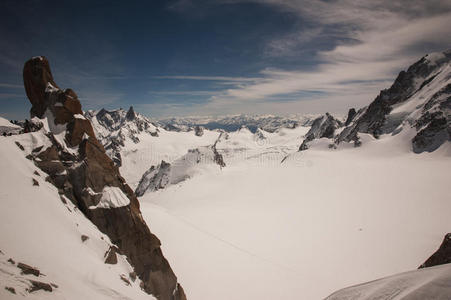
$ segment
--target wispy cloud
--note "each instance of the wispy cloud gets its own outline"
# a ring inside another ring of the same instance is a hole
[[[321,37],[325,37],[331,34],[326,34],[321,27],[314,27],[290,33],[269,41],[266,46],[264,50],[264,55],[272,57],[295,57],[301,55],[299,54],[309,49],[311,49],[315,46],[313,42]]]
[[[304,99],[300,96],[297,108],[308,110],[317,109],[318,105],[313,100],[322,104],[323,110],[345,110],[347,105],[364,106],[372,100],[380,89],[387,87],[399,71],[405,68],[431,50],[444,50],[450,46],[451,34],[449,27],[451,23],[451,3],[442,1],[388,1],[384,0],[364,1],[337,0],[332,2],[318,1],[272,0],[232,2],[255,2],[268,4],[298,14],[300,18],[313,22],[313,27],[307,31],[303,30],[269,42],[268,48],[281,55],[292,55],[298,46],[322,38],[331,25],[337,38],[336,45],[330,50],[317,52],[316,57],[319,63],[312,70],[283,70],[265,69],[261,71],[263,79],[227,89],[222,94],[213,96],[204,110],[218,109],[223,110],[230,106],[241,107],[246,110],[254,103],[264,103],[266,99],[269,107],[285,105],[287,107],[294,105],[275,100],[278,95],[282,96],[307,91],[319,91],[318,97]]]
[[[167,95],[172,96],[170,95],[179,96],[212,96],[217,94],[219,92],[213,91],[150,91],[149,94],[154,95]]]
[[[180,75],[175,75],[173,76],[154,76],[151,78],[158,79],[164,79],[185,80],[191,80],[212,81],[218,81],[237,82],[252,82],[264,80],[264,78],[239,77],[217,76],[210,76]]]

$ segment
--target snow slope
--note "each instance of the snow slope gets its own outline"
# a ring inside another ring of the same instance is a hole
[[[451,263],[445,265],[437,266],[408,272],[377,280],[367,283],[347,288],[337,292],[326,298],[328,300],[367,299],[392,299],[396,300],[403,299],[419,300],[424,299],[428,299],[445,300],[450,299],[449,290],[449,283],[451,280]]]
[[[289,154],[297,150],[305,135],[308,131],[309,127],[300,126],[293,129],[283,128],[271,133],[263,130],[259,130],[255,133],[244,127],[237,131],[228,133],[223,133],[219,139],[216,147],[219,153],[223,155],[227,165],[245,162],[256,164],[268,164],[278,166],[283,158]]]
[[[143,175],[135,192],[137,196],[142,196],[145,192],[158,190],[164,188],[169,185],[178,184],[202,172],[209,171],[203,169],[214,168],[220,168],[224,167],[222,156],[218,155],[213,145],[210,147],[201,147],[194,149],[190,149],[187,154],[176,160],[171,164],[162,161],[157,167],[153,166],[147,171]]]
[[[123,149],[121,150],[122,164],[120,168],[120,172],[132,189],[136,188],[143,174],[153,165],[158,165],[163,160],[170,163],[178,159],[187,153],[189,149],[193,149],[213,145],[220,133],[215,131],[205,130],[203,135],[199,137],[192,132],[183,132],[167,131],[160,128],[159,136],[155,137],[145,133],[141,133],[137,135],[140,140],[139,144],[129,140],[125,140]]]
[[[364,142],[360,148],[343,145],[337,150],[328,149],[329,139],[315,140],[308,151],[292,153],[283,163],[276,159],[260,160],[241,153],[263,153],[273,146],[270,142],[262,148],[255,144],[252,133],[244,131],[229,134],[229,138],[216,145],[229,154],[224,156],[227,167],[198,175],[180,185],[172,186],[164,190],[146,194],[140,199],[143,215],[152,225],[151,229],[162,239],[163,249],[185,288],[188,298],[197,300],[222,299],[322,299],[340,288],[414,269],[433,253],[441,241],[444,234],[450,231],[449,171],[451,167],[451,147],[449,141],[433,153],[414,154],[407,142],[413,133],[406,130],[395,136],[383,135],[377,140],[370,135],[360,135]],[[275,134],[272,138],[286,144],[299,145],[300,132],[294,135],[293,131],[282,136]],[[277,159],[283,157],[282,152],[278,152]]]
[[[8,137],[0,137],[0,211],[0,299],[105,299],[154,299],[139,288],[140,280],[133,281],[129,274],[133,270],[124,257],[118,254],[118,263],[114,265],[104,264],[105,255],[111,244],[109,238],[103,234],[68,200],[63,203],[56,188],[45,180],[46,175],[31,162],[25,158],[26,152],[46,140],[41,131]],[[52,292],[42,291],[26,292],[31,286],[30,279],[57,285]],[[38,277],[31,275],[21,275],[16,265],[19,262],[36,267],[44,274]],[[21,151],[15,143],[17,140],[26,150]],[[8,291],[5,287],[15,288],[16,295]],[[14,265],[7,261],[10,257],[15,261]],[[87,236],[88,240],[82,241],[81,235]],[[121,277],[129,281],[129,286]],[[37,182],[38,186],[33,185],[33,180]]]

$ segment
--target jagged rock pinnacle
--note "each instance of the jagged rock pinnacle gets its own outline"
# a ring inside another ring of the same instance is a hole
[[[130,106],[130,107],[126,115],[126,120],[131,121],[135,119],[136,115],[134,111],[133,106]]]

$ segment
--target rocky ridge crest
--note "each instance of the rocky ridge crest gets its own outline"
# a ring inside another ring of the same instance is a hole
[[[97,139],[90,121],[83,116],[81,105],[75,92],[70,89],[62,90],[54,82],[48,61],[45,57],[39,56],[26,61],[23,71],[23,76],[26,93],[32,105],[31,116],[42,120],[48,141],[47,146],[41,146],[33,150],[28,157],[42,170],[48,174],[47,180],[55,185],[61,195],[69,199],[117,246],[120,253],[125,255],[142,282],[142,289],[161,300],[185,300],[186,296],[170,266],[162,253],[159,239],[151,233],[141,214],[138,200],[119,172],[117,167],[107,155],[103,146]]]

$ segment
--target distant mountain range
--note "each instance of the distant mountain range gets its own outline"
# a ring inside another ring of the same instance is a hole
[[[237,115],[212,117],[204,117],[200,116],[188,117],[177,117],[158,120],[166,128],[170,130],[185,130],[197,126],[201,126],[210,130],[221,129],[225,131],[230,132],[238,130],[244,126],[254,133],[259,128],[269,132],[273,132],[281,128],[294,128],[298,126],[310,126],[313,120],[319,116],[313,114],[299,115],[284,116],[266,115],[254,115],[241,114]]]

